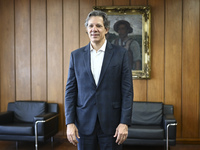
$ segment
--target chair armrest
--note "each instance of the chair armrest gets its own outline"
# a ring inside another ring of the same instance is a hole
[[[58,113],[47,113],[45,114],[39,115],[34,117],[34,123],[36,127],[37,125],[37,133],[40,137],[40,135],[44,135],[48,134],[52,132],[57,132],[58,130]]]
[[[38,121],[39,120],[44,120],[44,121],[52,118],[53,119],[52,117],[54,117],[58,115],[57,113],[48,113],[40,115],[34,117],[34,122]]]
[[[4,124],[13,122],[14,116],[14,112],[10,111],[6,111],[8,112],[1,112],[0,115],[0,124]]]
[[[163,118],[163,124],[165,131],[165,135],[167,135],[167,125],[170,124],[177,123],[176,119],[175,119],[174,115],[170,114],[166,114],[168,115],[164,115]],[[176,125],[174,126],[169,126],[168,131],[169,139],[176,139]]]

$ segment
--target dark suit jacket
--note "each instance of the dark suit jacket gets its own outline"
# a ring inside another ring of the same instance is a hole
[[[127,50],[121,47],[112,44],[107,42],[102,68],[99,80],[98,85],[96,85],[91,71],[90,56],[90,43],[86,46],[76,50],[71,53],[68,77],[65,94],[65,108],[66,124],[75,123],[80,133],[87,135],[91,134],[94,129],[95,124],[98,116],[102,130],[105,133],[114,135],[116,129],[120,122],[128,125],[131,124],[131,115],[132,109],[133,93],[132,76],[128,60],[128,55]]]

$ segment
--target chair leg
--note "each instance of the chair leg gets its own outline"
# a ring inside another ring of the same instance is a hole
[[[51,147],[53,148],[54,137],[52,135],[51,140]]]
[[[18,141],[16,141],[16,150],[18,150]]]
[[[176,123],[171,123],[167,125],[167,133],[166,146],[166,150],[169,150],[169,142],[168,144],[169,140],[169,134],[168,136],[169,132],[168,134],[169,130],[168,132],[170,126],[176,126],[178,124]]]
[[[35,150],[38,150],[38,141],[35,141]]]

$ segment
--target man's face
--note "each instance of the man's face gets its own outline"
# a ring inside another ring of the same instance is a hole
[[[124,38],[128,35],[128,31],[126,25],[122,24],[120,24],[118,28],[118,33],[120,38]]]
[[[107,34],[108,30],[104,27],[103,18],[99,16],[93,16],[91,17],[90,18],[88,22],[87,31],[87,32],[91,42],[94,43],[98,44],[99,43],[104,43],[105,39],[105,34]]]

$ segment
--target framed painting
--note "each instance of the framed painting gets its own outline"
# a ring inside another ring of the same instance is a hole
[[[106,12],[108,16],[108,18],[110,22],[110,28],[108,33],[106,36],[107,40],[112,43],[123,47],[128,50],[129,59],[130,61],[130,65],[132,69],[132,75],[133,79],[146,79],[150,78],[151,66],[151,44],[150,46],[151,40],[150,32],[151,26],[151,10],[149,6],[96,6],[98,7],[93,7],[94,10],[100,10]]]

